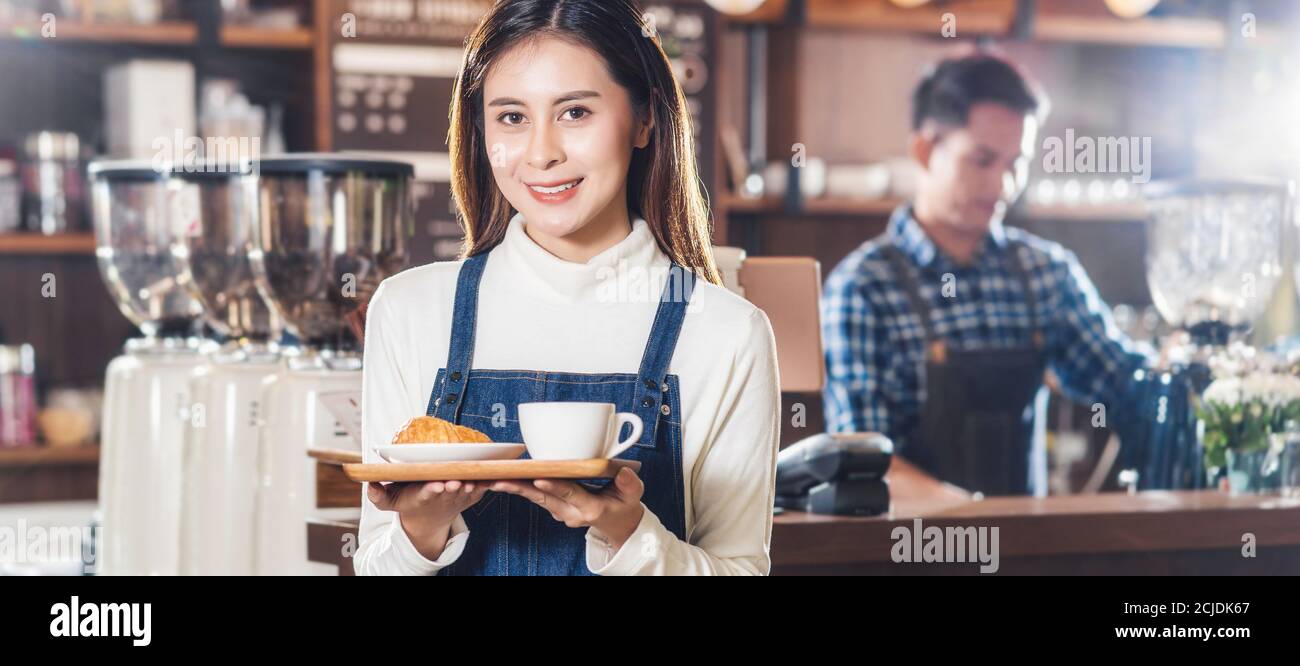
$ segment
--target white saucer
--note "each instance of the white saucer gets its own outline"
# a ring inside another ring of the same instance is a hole
[[[386,445],[377,447],[377,451],[382,458],[393,463],[425,463],[494,460],[505,460],[519,458],[526,450],[525,444],[509,443],[437,443],[433,444],[412,444]]]

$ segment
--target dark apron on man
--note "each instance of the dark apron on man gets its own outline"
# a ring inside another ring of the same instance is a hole
[[[1031,329],[1029,346],[953,349],[935,333],[931,309],[920,291],[917,271],[902,253],[892,245],[885,247],[886,255],[914,313],[918,316],[925,335],[925,398],[922,409],[918,441],[905,442],[899,454],[939,479],[984,495],[1043,495],[1046,490],[1045,442],[1038,417],[1046,362],[1044,337],[1040,325],[1037,305],[1021,254],[1024,246],[1013,241],[1009,247],[1014,257],[1010,264],[1026,295]]]

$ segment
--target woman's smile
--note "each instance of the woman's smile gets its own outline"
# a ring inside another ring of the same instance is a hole
[[[579,185],[584,181],[583,177],[565,181],[555,181],[547,183],[526,183],[528,189],[533,198],[542,204],[561,204],[567,202],[577,195]]]

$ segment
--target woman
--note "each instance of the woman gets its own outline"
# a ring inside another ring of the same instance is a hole
[[[368,308],[363,408],[367,460],[413,415],[428,414],[480,429],[497,442],[520,442],[516,405],[539,400],[608,402],[643,419],[642,438],[620,457],[641,461],[639,474],[626,469],[599,493],[562,480],[479,483],[453,481],[366,488],[355,569],[360,574],[590,574],[613,575],[767,574],[780,410],[775,345],[764,313],[722,288],[710,251],[707,209],[697,178],[685,99],[656,38],[633,0],[507,0],[496,4],[469,39],[454,95],[449,138],[454,196],[466,234],[465,260],[413,268],[384,282]]]

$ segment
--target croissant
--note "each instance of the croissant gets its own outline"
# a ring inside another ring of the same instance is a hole
[[[459,443],[492,443],[491,439],[483,433],[472,428],[461,426],[439,418],[427,416],[420,416],[410,419],[395,435],[391,444]]]

